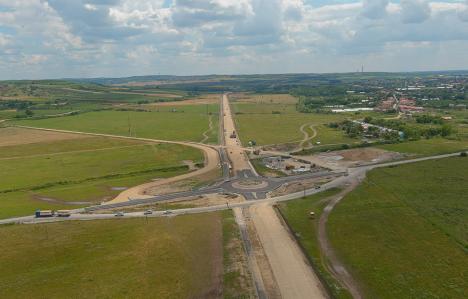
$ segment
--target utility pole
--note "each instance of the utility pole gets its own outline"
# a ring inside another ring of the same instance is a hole
[[[130,138],[131,136],[131,128],[130,117],[129,112],[127,116],[128,118],[128,134]]]

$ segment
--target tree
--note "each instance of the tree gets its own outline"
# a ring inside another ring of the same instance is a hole
[[[34,114],[34,112],[32,110],[28,109],[25,111],[25,114],[29,117],[33,116]]]
[[[371,123],[373,119],[371,116],[367,116],[364,118],[364,122],[367,123]]]
[[[444,124],[443,126],[442,124],[441,131],[441,136],[445,137],[451,135],[453,131],[452,125],[451,127],[449,124]]]

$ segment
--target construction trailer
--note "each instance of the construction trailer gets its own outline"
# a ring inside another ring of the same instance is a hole
[[[57,212],[57,216],[60,217],[67,217],[71,216],[71,214],[70,210],[58,210]]]

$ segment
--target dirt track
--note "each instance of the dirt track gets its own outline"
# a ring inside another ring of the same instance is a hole
[[[319,280],[307,262],[296,242],[285,228],[280,221],[273,208],[269,203],[252,206],[250,210],[255,227],[271,266],[283,298],[326,298],[328,297]]]
[[[199,142],[201,143],[205,143],[209,138],[208,134],[213,130],[213,124],[212,115],[210,115],[209,118],[209,127],[206,131],[202,133],[203,137],[203,139]]]
[[[327,258],[328,264],[326,265],[328,269],[332,274],[351,294],[356,299],[364,298],[363,297],[362,293],[357,283],[338,258],[327,237],[326,232],[326,225],[330,214],[333,209],[344,197],[348,193],[358,186],[363,178],[365,177],[365,172],[355,178],[353,178],[349,185],[341,192],[327,199],[329,202],[325,208],[319,220],[318,231],[318,238],[320,247],[322,252]]]
[[[313,124],[303,124],[300,128],[301,133],[303,133],[304,137],[301,141],[298,148],[303,149],[311,146],[310,141],[311,140],[317,136],[317,132],[315,128],[314,129]],[[309,136],[309,134],[306,130],[305,131],[306,127],[310,128],[313,132],[312,136]],[[306,145],[307,143],[308,145],[308,146]]]
[[[225,144],[229,158],[230,158],[234,172],[235,173],[238,171],[251,169],[248,159],[240,143],[239,138],[230,138],[232,131],[237,133],[231,113],[228,97],[225,93],[223,96],[223,109],[224,113],[223,117],[224,125],[225,133],[224,131],[225,139]]]

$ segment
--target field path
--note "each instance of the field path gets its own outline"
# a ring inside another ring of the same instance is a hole
[[[38,154],[21,156],[16,156],[6,157],[0,158],[0,162],[2,160],[10,160],[19,159],[30,158],[41,157],[58,156],[68,154],[82,153],[93,152],[106,151],[108,150],[121,149],[127,148],[142,147],[146,145],[142,144],[135,144],[137,145],[120,146],[110,147],[91,149],[82,150],[66,151],[55,153]]]
[[[173,141],[162,140],[146,138],[131,137],[107,134],[93,133],[44,128],[40,128],[24,126],[16,126],[16,127],[28,129],[47,131],[64,133],[85,135],[103,137],[125,139],[156,143],[179,144],[177,145],[189,146],[200,150],[204,152],[205,160],[205,166],[202,168],[185,174],[140,185],[130,188],[122,192],[112,200],[105,203],[107,204],[127,201],[133,198],[141,198],[152,197],[145,194],[146,190],[163,185],[180,181],[206,174],[218,169],[219,162],[219,153],[212,147],[198,143],[193,142]]]
[[[199,142],[201,143],[205,143],[209,138],[208,134],[213,130],[213,126],[212,115],[210,115],[209,118],[209,127],[206,131],[202,133],[203,137],[203,139]]]
[[[304,136],[300,143],[298,147],[299,150],[304,149],[311,146],[310,141],[311,140],[317,136],[317,130],[315,129],[313,124],[311,124],[305,123],[307,124],[303,124],[300,128],[300,131]],[[306,132],[306,127],[307,128],[311,129],[313,133],[311,137],[307,131]],[[308,146],[305,144],[308,143]]]
[[[347,271],[345,266],[338,258],[328,239],[326,232],[326,227],[329,216],[334,207],[350,192],[357,187],[365,176],[365,171],[350,180],[347,187],[337,194],[324,200],[330,201],[325,208],[319,220],[318,231],[318,240],[322,253],[326,256],[327,260],[326,266],[329,271],[351,294],[356,299],[364,298],[358,285],[350,273]]]

